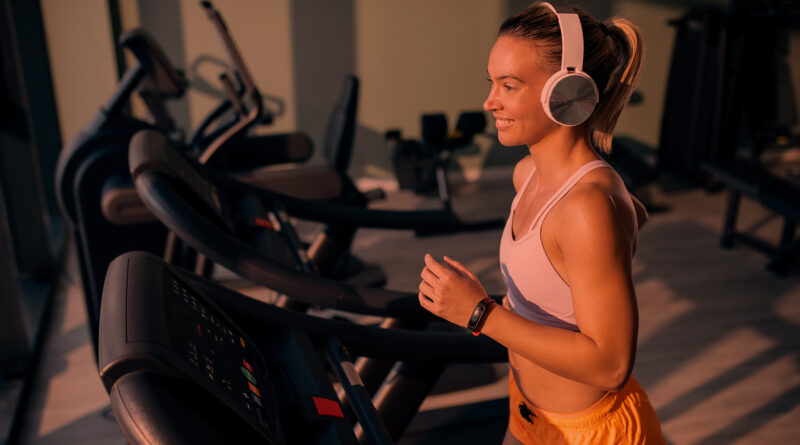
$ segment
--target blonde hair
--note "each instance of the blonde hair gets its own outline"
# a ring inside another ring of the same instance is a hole
[[[580,8],[574,8],[581,21],[584,43],[583,71],[593,78],[600,93],[599,101],[587,124],[591,130],[591,140],[596,149],[610,154],[614,130],[622,110],[628,102],[637,84],[643,66],[644,54],[644,46],[642,37],[638,27],[625,18],[614,17],[601,24]],[[521,12],[510,17],[500,26],[498,36],[511,36],[535,41],[544,58],[556,72],[561,62],[561,35],[556,15],[548,8],[537,1]]]

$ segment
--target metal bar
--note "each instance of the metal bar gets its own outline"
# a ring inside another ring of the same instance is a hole
[[[342,385],[363,429],[375,445],[390,444],[394,443],[384,425],[368,393],[364,387],[353,365],[348,353],[337,339],[329,339],[325,345],[332,365],[339,376]]]

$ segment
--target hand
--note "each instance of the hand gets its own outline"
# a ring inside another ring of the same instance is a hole
[[[466,327],[470,317],[478,302],[487,297],[487,293],[475,275],[459,262],[445,256],[444,260],[446,266],[436,261],[430,254],[426,254],[424,260],[426,264],[421,273],[422,280],[419,286],[419,299],[421,306],[430,312],[459,326]]]

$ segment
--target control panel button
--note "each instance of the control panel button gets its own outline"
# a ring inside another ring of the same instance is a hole
[[[247,380],[253,384],[258,384],[254,376],[247,368],[241,366],[241,370],[243,374],[247,379]]]
[[[253,384],[249,382],[248,383],[249,388],[253,394],[257,397],[260,397],[261,395],[260,390]]]
[[[338,402],[330,399],[319,397],[312,397],[313,402],[318,414],[321,416],[325,416],[339,418],[344,418],[344,416],[341,407]]]

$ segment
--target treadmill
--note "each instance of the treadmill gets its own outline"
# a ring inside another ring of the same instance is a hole
[[[410,329],[460,329],[442,321],[420,307],[417,294],[363,286],[354,286],[316,274],[314,260],[307,255],[286,214],[304,214],[321,221],[376,227],[405,229],[441,224],[440,211],[379,211],[318,201],[305,201],[249,185],[196,162],[169,146],[169,142],[157,132],[140,132],[132,140],[129,163],[137,190],[150,211],[180,238],[199,252],[242,277],[283,295],[279,305],[304,312],[308,307],[332,309],[349,313],[387,317],[382,327]],[[374,395],[378,410],[391,435],[396,438],[404,431],[446,367],[446,361],[422,362],[416,359],[395,364],[395,360],[361,360],[358,367],[368,393]],[[392,385],[384,385],[387,375],[391,376]]]
[[[426,332],[361,325],[341,320],[322,318],[260,302],[167,263],[147,252],[130,252],[111,262],[104,286],[101,319],[99,366],[101,379],[110,396],[113,413],[128,441],[133,444],[246,443],[285,444],[303,443],[318,444],[393,443],[398,437],[392,437],[381,419],[352,362],[351,355],[435,362],[494,362],[506,360],[506,350],[486,337],[475,337],[465,332]],[[508,411],[498,414],[484,430],[497,440],[503,435]],[[343,393],[342,401],[337,395],[337,388]]]

